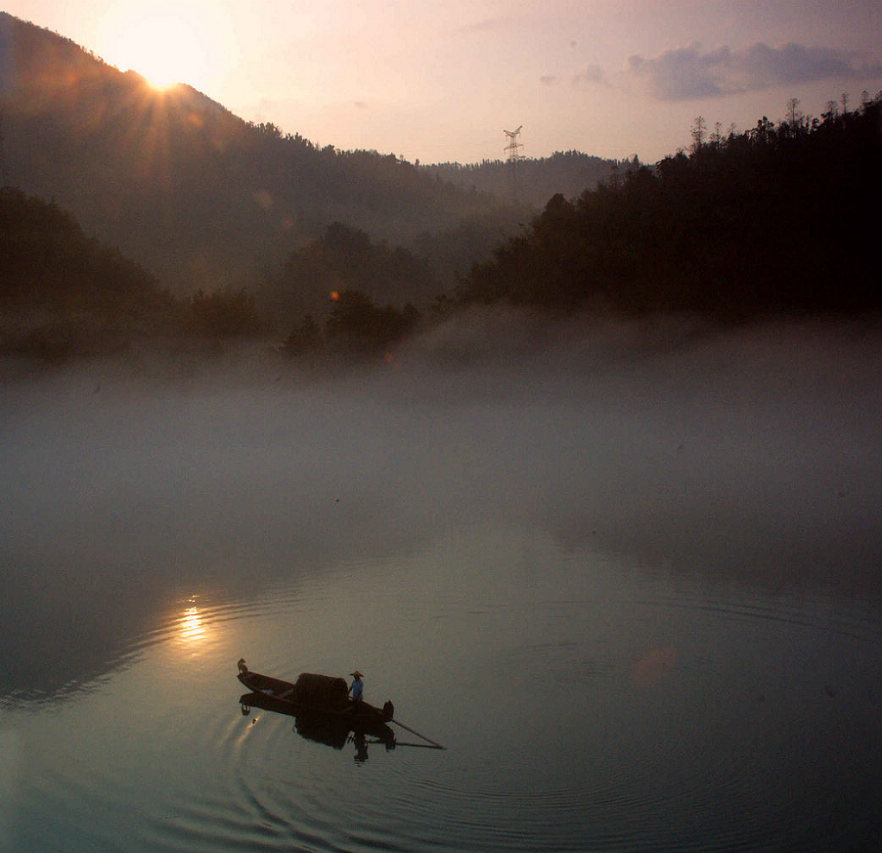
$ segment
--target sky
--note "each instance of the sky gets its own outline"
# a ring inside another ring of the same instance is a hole
[[[882,87],[882,0],[360,0],[114,0],[6,0],[3,11],[66,36],[123,71],[132,68],[158,84],[177,81],[192,85],[245,120],[270,123],[322,146],[374,150],[425,163],[505,159],[508,140],[503,130],[524,126],[518,139],[523,157],[542,157],[567,149],[610,158],[638,157],[649,164],[690,145],[695,118],[701,115],[710,131],[748,130],[763,114],[776,121],[784,118],[790,98],[798,98],[801,113],[817,117],[846,93],[848,109],[859,105],[863,90],[874,96]]]

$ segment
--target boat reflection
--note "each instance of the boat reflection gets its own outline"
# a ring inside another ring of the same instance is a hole
[[[249,716],[252,708],[258,708],[283,714],[294,718],[293,731],[305,739],[341,750],[349,743],[354,744],[355,751],[354,760],[358,763],[362,763],[368,759],[368,745],[382,744],[387,752],[398,746],[392,729],[384,723],[362,723],[338,716],[293,709],[290,704],[261,693],[252,692],[241,695],[239,699],[242,715]]]

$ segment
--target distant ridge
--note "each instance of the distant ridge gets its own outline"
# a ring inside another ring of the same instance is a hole
[[[478,164],[445,163],[421,167],[427,172],[461,187],[504,197],[513,197],[538,207],[543,207],[553,195],[560,194],[567,198],[576,197],[587,189],[593,189],[600,183],[616,179],[639,166],[636,156],[631,160],[619,161],[592,156],[576,151],[558,152],[546,158],[525,158],[518,161],[516,179],[512,172],[512,164],[502,160],[485,160]]]
[[[331,146],[320,148],[297,134],[285,135],[272,124],[250,125],[187,84],[157,92],[136,72],[121,72],[65,37],[0,12],[0,104],[3,140],[3,182],[52,201],[75,214],[82,227],[154,272],[177,292],[250,284],[261,269],[274,264],[336,220],[393,243],[406,243],[421,234],[455,229],[463,220],[491,218],[506,204],[488,195],[459,189],[393,156],[364,151],[338,152]]]

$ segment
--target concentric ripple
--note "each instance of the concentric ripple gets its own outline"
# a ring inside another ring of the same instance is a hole
[[[269,584],[257,595],[240,599],[204,593],[171,600],[153,628],[130,639],[104,677],[72,686],[63,702],[6,698],[4,723],[15,727],[17,790],[15,845],[18,849],[111,848],[123,836],[128,850],[478,851],[783,850],[864,849],[882,772],[866,746],[875,735],[882,647],[870,604],[803,594],[770,595],[747,586],[699,587],[586,562],[575,570],[571,556],[519,587],[501,567],[495,595],[450,571],[440,600],[429,585],[438,563],[427,559],[418,570],[374,564],[348,567],[335,576]],[[300,735],[292,718],[255,708],[242,713],[235,661],[246,654],[252,667],[290,678],[307,669],[344,674],[351,658],[352,609],[340,602],[362,601],[373,584],[380,589],[359,626],[358,651],[379,650],[366,663],[368,690],[394,692],[398,718],[446,744],[441,752],[402,728],[395,750],[368,741],[366,761],[351,741],[331,746]],[[837,798],[848,807],[834,814],[824,806]]]

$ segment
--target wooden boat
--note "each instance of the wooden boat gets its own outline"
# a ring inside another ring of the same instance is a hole
[[[314,722],[322,721],[327,726],[375,735],[385,741],[391,739],[394,743],[394,734],[387,724],[393,720],[394,708],[391,702],[386,702],[382,709],[363,701],[355,703],[349,697],[345,679],[310,673],[302,673],[294,683],[262,674],[250,671],[244,661],[240,659],[237,679],[252,692],[241,697],[239,702],[245,707],[259,707]]]

